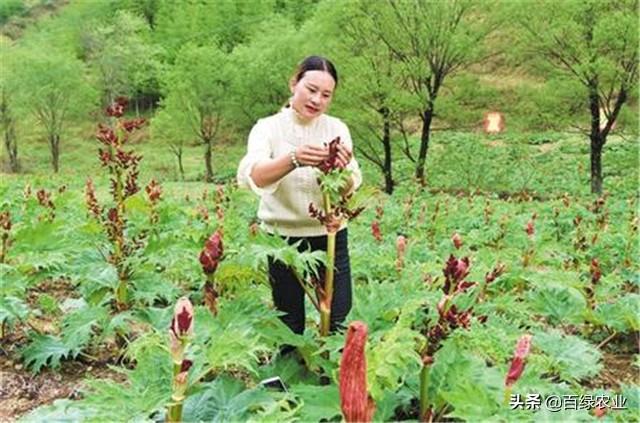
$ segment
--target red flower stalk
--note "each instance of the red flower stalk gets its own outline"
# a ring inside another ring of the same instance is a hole
[[[127,120],[122,122],[122,127],[126,132],[130,133],[135,130],[141,128],[146,122],[147,121],[143,118],[135,118],[137,119]]]
[[[503,274],[506,268],[506,266],[502,263],[498,263],[491,271],[485,275],[485,282],[488,284],[492,282],[498,277]]]
[[[149,201],[153,204],[157,203],[161,198],[162,188],[158,182],[153,178],[145,188]]]
[[[0,215],[0,228],[4,231],[10,231],[12,225],[11,221],[10,212],[8,211],[3,211]]]
[[[595,258],[591,260],[590,271],[592,283],[593,285],[597,284],[601,278],[602,274],[601,269],[599,265],[599,261]]]
[[[254,221],[249,226],[249,233],[251,237],[256,237],[259,231],[259,227],[258,223]]]
[[[54,209],[55,207],[51,200],[51,193],[49,192],[44,189],[41,189],[36,192],[36,196],[39,204],[44,207]]]
[[[8,211],[3,211],[0,215],[0,227],[2,230],[0,250],[0,263],[4,263],[6,256],[10,241],[9,242],[10,231],[12,226],[10,212]]]
[[[128,100],[124,97],[117,97],[113,103],[106,108],[106,114],[109,116],[119,118],[124,114],[124,110],[127,104],[128,104]]]
[[[187,297],[183,297],[178,300],[175,306],[173,318],[171,324],[171,332],[178,338],[192,335],[194,328],[194,312],[192,304]]]
[[[396,263],[396,267],[399,272],[404,266],[404,256],[406,251],[407,243],[407,238],[403,235],[398,235],[396,242],[397,256]]]
[[[371,422],[375,409],[375,404],[369,396],[367,392],[366,366],[365,347],[368,329],[365,323],[358,321],[354,321],[349,326],[347,331],[346,338],[340,365],[339,376],[339,387],[342,413],[346,422]]]
[[[212,281],[207,280],[204,285],[204,303],[214,316],[217,316],[218,310],[217,304],[217,300],[219,296],[219,294],[214,285]]]
[[[525,334],[518,340],[512,361],[505,380],[505,386],[510,387],[514,385],[517,380],[521,377],[525,367],[525,361],[530,351],[532,335]]]
[[[335,137],[329,144],[329,157],[318,166],[321,171],[326,174],[334,170],[339,168],[338,159],[338,145],[340,142],[340,137]]]
[[[192,367],[193,363],[191,360],[185,359],[181,362],[180,373],[187,372]]]
[[[529,220],[525,226],[525,231],[529,237],[532,237],[535,233],[535,229],[534,222],[533,220]]]
[[[204,248],[199,256],[199,260],[202,266],[204,273],[211,276],[215,272],[223,254],[223,246],[222,237],[219,230],[212,234],[206,242]]]
[[[462,237],[456,232],[455,231],[451,238],[451,240],[453,244],[456,249],[460,249],[462,247],[463,243]]]
[[[96,134],[96,138],[102,143],[107,146],[115,147],[119,144],[117,135],[113,129],[109,127],[99,123],[98,127],[98,131]]]
[[[309,203],[308,210],[310,217],[317,219],[322,225],[326,225],[326,224],[328,220],[324,212],[316,207],[313,203]]]
[[[396,242],[397,252],[398,258],[399,258],[403,257],[406,251],[407,243],[407,238],[403,235],[402,234],[397,236]]]
[[[91,178],[88,178],[85,185],[85,202],[90,214],[97,219],[101,219],[102,210],[98,203],[97,198],[95,192],[95,188]]]
[[[458,289],[458,285],[467,277],[469,273],[470,261],[468,257],[458,259],[451,254],[443,270],[445,278],[445,283],[443,289],[445,294],[449,294],[452,289]]]
[[[381,206],[376,206],[375,211],[376,215],[376,219],[380,220],[383,218],[384,212],[384,208]]]
[[[203,220],[204,222],[208,222],[209,220],[209,212],[205,205],[198,205],[196,208],[197,216]]]
[[[371,231],[373,236],[377,242],[382,242],[382,235],[379,223],[377,220],[373,220],[371,224]]]

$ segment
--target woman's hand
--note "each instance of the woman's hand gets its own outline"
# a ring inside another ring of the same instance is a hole
[[[296,159],[301,166],[317,166],[329,157],[329,149],[325,147],[308,144],[307,144],[296,147],[295,154]]]
[[[351,160],[353,156],[352,152],[348,147],[341,143],[338,143],[337,147],[338,165],[339,167],[344,169],[348,165]]]

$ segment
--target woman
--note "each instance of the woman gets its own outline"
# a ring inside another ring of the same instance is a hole
[[[339,135],[341,142],[338,147],[338,165],[351,171],[351,177],[344,191],[350,192],[358,188],[362,181],[360,169],[352,154],[352,141],[347,126],[338,119],[325,114],[334,94],[338,81],[338,76],[334,65],[324,57],[310,56],[303,60],[298,67],[289,84],[292,95],[288,105],[276,114],[259,120],[250,132],[247,153],[240,163],[237,178],[240,186],[248,187],[261,197],[258,215],[266,232],[286,237],[290,244],[301,241],[300,250],[326,250],[327,231],[336,231],[336,267],[331,317],[331,331],[336,330],[345,319],[351,307],[351,281],[346,222],[331,221],[324,227],[308,214],[309,203],[321,205],[321,192],[317,182],[318,171],[316,167],[329,157],[328,143]],[[304,291],[291,270],[281,263],[269,260],[269,276],[276,308],[285,313],[281,318],[296,334],[304,333],[305,322]]]

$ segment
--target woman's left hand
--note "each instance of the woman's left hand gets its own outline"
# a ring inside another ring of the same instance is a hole
[[[338,166],[344,169],[348,165],[351,160],[353,156],[352,151],[348,147],[341,143],[337,144],[337,150]]]

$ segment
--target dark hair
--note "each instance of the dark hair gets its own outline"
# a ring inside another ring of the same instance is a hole
[[[300,81],[304,76],[307,71],[319,70],[328,72],[333,78],[337,88],[338,82],[338,77],[336,69],[332,62],[325,58],[320,56],[308,56],[298,65],[294,74],[292,78],[296,83]]]

